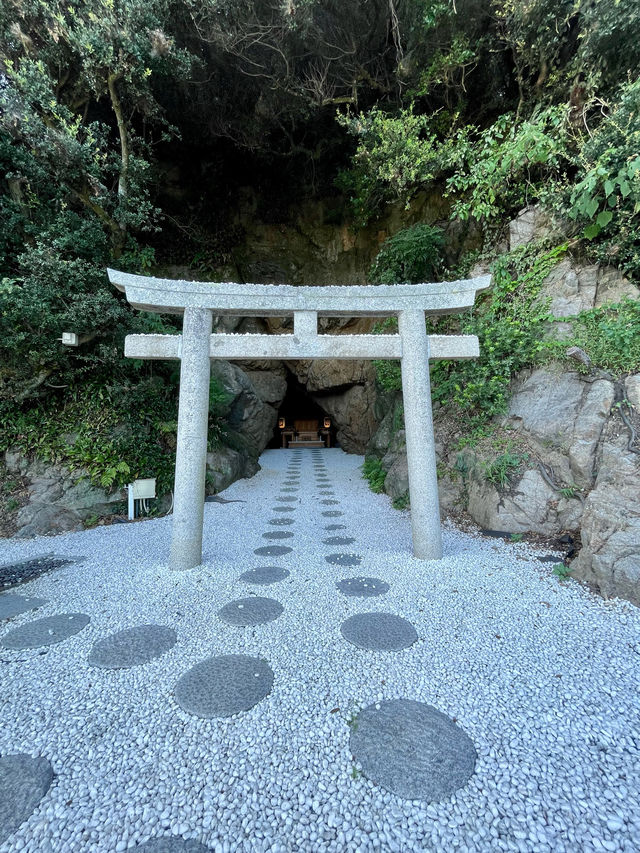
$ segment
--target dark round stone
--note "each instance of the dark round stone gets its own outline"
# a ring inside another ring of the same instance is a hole
[[[253,584],[266,585],[278,582],[287,578],[290,574],[289,570],[278,566],[261,566],[249,570],[240,575],[240,580]]]
[[[338,510],[327,510],[322,512],[322,516],[327,517],[338,517],[343,515],[343,512]]]
[[[58,643],[72,636],[82,630],[90,621],[90,617],[86,614],[76,613],[66,613],[40,619],[23,625],[14,629],[2,637],[0,644],[6,649],[25,649],[43,647]]]
[[[272,511],[275,512],[285,513],[294,512],[296,508],[297,507],[291,506],[278,506],[276,507],[272,507]]]
[[[321,490],[317,493],[323,496],[334,496],[336,492],[329,490]]]
[[[411,646],[418,638],[416,630],[410,622],[394,614],[383,612],[358,613],[344,621],[341,626],[341,633],[347,641],[360,648],[381,651],[397,651]]]
[[[371,705],[359,712],[350,734],[350,750],[366,776],[375,784],[401,797],[428,802],[435,802],[445,799],[467,783],[474,771],[477,754],[472,741],[459,725],[438,710],[424,703],[406,699],[396,699]]]
[[[196,665],[184,674],[177,683],[174,692],[177,703],[186,711],[202,718],[228,717],[250,709],[270,693],[273,683],[273,672],[265,660],[244,655],[224,655],[209,658]]]
[[[297,488],[284,488],[280,491],[284,494],[294,494],[298,492],[300,490]]]
[[[354,543],[356,540],[352,537],[348,537],[334,536],[323,539],[323,544],[328,545],[345,546]]]
[[[293,502],[296,502],[297,499],[294,497],[288,497],[284,496],[284,497],[279,496],[275,498],[276,501],[289,504]]]
[[[254,549],[254,554],[261,556],[281,556],[289,553],[293,551],[291,547],[280,545],[267,545],[269,546],[264,546]]]
[[[295,524],[295,520],[291,518],[287,517],[280,517],[269,520],[269,525],[280,526],[289,526]]]
[[[47,792],[54,778],[53,770],[48,760],[43,757],[33,758],[27,754],[17,753],[0,756],[0,844],[10,837],[31,815]]]
[[[137,845],[134,849],[142,853],[211,853],[212,849],[192,839],[187,840],[174,836],[165,836],[151,839],[141,845]]]
[[[325,560],[330,564],[342,566],[355,566],[360,565],[362,559],[359,555],[346,553],[333,553],[325,557]]]
[[[115,669],[126,668],[144,664],[162,655],[172,648],[178,640],[175,630],[169,627],[148,624],[134,627],[117,632],[95,643],[88,658],[89,665],[107,669]]]
[[[389,584],[378,578],[366,577],[362,576],[353,578],[346,578],[336,583],[337,589],[345,595],[353,597],[373,597],[382,595],[388,592],[390,588]]]
[[[284,609],[282,605],[274,599],[265,597],[250,597],[231,601],[218,611],[219,618],[228,624],[241,627],[253,626],[276,620],[281,615]]]
[[[46,599],[31,597],[26,597],[14,594],[5,594],[0,596],[0,620],[10,618],[40,607],[47,603]]]
[[[320,501],[321,505],[338,505],[340,501],[336,500],[327,498]]]
[[[343,524],[332,523],[325,526],[324,529],[328,531],[342,530],[347,529],[347,525]]]
[[[269,540],[278,540],[291,538],[295,535],[290,531],[271,531],[263,534],[262,533],[262,537]]]

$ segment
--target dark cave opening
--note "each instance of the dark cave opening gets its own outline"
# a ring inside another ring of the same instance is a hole
[[[317,421],[320,428],[324,430],[328,418],[329,425],[330,447],[338,446],[336,440],[336,429],[333,419],[309,393],[293,373],[289,373],[287,379],[287,391],[278,411],[278,421],[268,448],[283,448],[281,421],[284,421],[284,429],[292,429],[295,421]]]

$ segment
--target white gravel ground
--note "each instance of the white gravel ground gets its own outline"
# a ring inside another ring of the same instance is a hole
[[[361,459],[335,450],[322,451],[344,517],[323,518],[309,451],[303,451],[302,478],[293,528],[268,526],[291,452],[272,450],[263,454],[259,475],[229,487],[223,497],[247,502],[205,505],[205,566],[186,573],[171,573],[164,564],[169,546],[170,518],[105,527],[49,539],[2,542],[2,563],[48,552],[87,558],[26,584],[19,593],[50,599],[44,607],[1,624],[0,632],[40,617],[68,611],[89,613],[91,625],[46,653],[0,650],[0,754],[20,751],[49,758],[57,778],[37,809],[0,850],[120,852],[159,834],[195,838],[217,851],[600,851],[640,851],[640,611],[625,602],[603,602],[572,582],[561,584],[527,546],[486,539],[445,527],[445,559],[435,564],[412,559],[409,514],[393,511],[386,496],[372,494],[360,474]],[[429,805],[403,800],[376,787],[360,773],[349,752],[349,720],[358,709],[378,700],[402,697],[421,700],[454,718],[473,740],[479,757],[471,781],[444,802]],[[251,710],[234,718],[206,721],[182,712],[171,695],[178,678],[191,666],[210,655],[233,653],[265,657],[276,675],[272,693]],[[95,639],[142,622],[174,626],[179,641],[166,655],[141,667],[114,672],[90,668],[85,661]],[[384,653],[356,649],[340,636],[340,623],[353,613],[384,609],[408,618],[418,630],[419,642],[404,651]],[[227,601],[253,594],[274,597],[286,608],[277,620],[252,628],[233,628],[215,615]],[[378,577],[392,585],[387,595],[373,599],[348,598],[334,589],[337,579],[359,575]],[[355,535],[348,550],[363,556],[361,565],[351,568],[329,565],[324,555],[339,550],[320,541],[330,535]],[[293,553],[277,558],[256,558],[252,549],[267,544],[263,532],[293,529]],[[244,570],[267,564],[280,564],[292,572],[282,583],[257,587],[237,580]],[[329,523],[346,523],[346,531],[325,532]]]

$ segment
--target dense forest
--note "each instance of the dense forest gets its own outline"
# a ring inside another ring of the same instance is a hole
[[[481,337],[483,357],[471,366],[441,368],[438,395],[466,412],[473,425],[505,406],[505,385],[513,371],[537,358],[544,311],[535,301],[537,285],[566,246],[640,279],[640,8],[622,0],[349,0],[99,0],[73,3],[0,0],[0,156],[4,176],[0,190],[0,444],[86,467],[95,481],[109,487],[154,470],[165,487],[171,480],[170,435],[176,430],[176,368],[124,361],[124,334],[173,328],[167,318],[132,311],[106,280],[107,265],[145,274],[170,263],[202,269],[214,278],[241,236],[228,223],[240,187],[254,186],[264,218],[278,221],[294,198],[338,197],[338,217],[354,231],[377,219],[389,204],[409,204],[418,192],[440,192],[450,220],[474,231],[476,247],[453,258],[442,250],[442,233],[427,223],[400,233],[385,246],[371,271],[371,281],[408,281],[462,275],[499,239],[506,222],[525,205],[539,202],[560,225],[561,241],[499,260],[494,287],[479,312],[460,321]],[[585,316],[582,327],[607,368],[621,373],[640,367],[640,313],[636,304]],[[212,394],[212,424],[224,408],[224,394]],[[64,330],[80,334],[79,348],[61,346]],[[173,165],[180,165],[179,193],[169,180]],[[223,420],[211,434],[225,440]],[[392,368],[379,376],[392,388]]]

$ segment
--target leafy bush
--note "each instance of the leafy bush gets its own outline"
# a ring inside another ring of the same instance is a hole
[[[441,229],[423,223],[419,223],[411,227],[401,230],[384,242],[369,272],[369,280],[377,284],[416,283],[435,281],[439,280],[443,265],[442,252],[444,237]]]
[[[618,304],[604,306],[580,313],[572,323],[573,330],[571,339],[558,342],[558,349],[565,350],[568,342],[583,349],[589,356],[594,366],[607,370],[617,375],[640,371],[640,302],[628,299]]]
[[[638,219],[640,212],[640,79],[623,87],[621,100],[585,143],[580,154],[582,177],[565,196],[563,201],[567,212],[583,229],[584,237],[594,242],[595,256],[602,261],[615,263],[630,275],[640,275],[640,223]]]
[[[503,488],[508,485],[514,475],[520,470],[522,463],[528,460],[528,454],[514,452],[510,446],[503,453],[490,463],[485,463],[484,473],[487,480],[500,488]]]
[[[370,457],[365,460],[362,466],[363,477],[368,480],[369,486],[372,491],[376,493],[382,493],[384,490],[384,485],[386,477],[386,473],[382,467],[381,460],[376,457]]]

